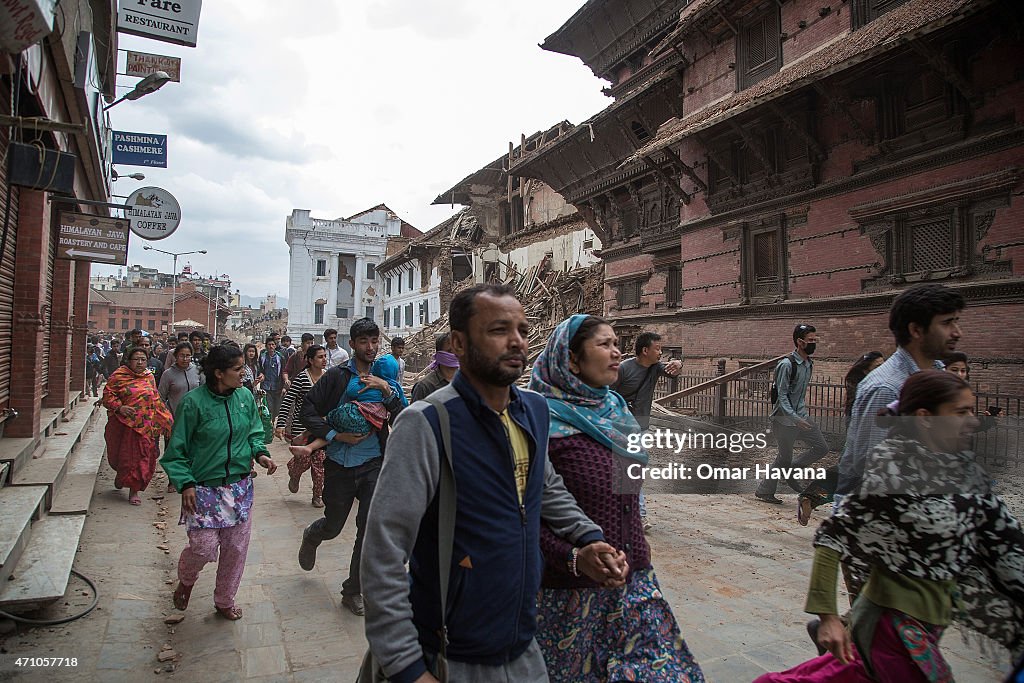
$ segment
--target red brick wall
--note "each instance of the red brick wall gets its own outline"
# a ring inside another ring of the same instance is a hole
[[[888,312],[869,314],[772,318],[746,318],[690,324],[669,321],[645,325],[644,329],[662,333],[664,346],[682,347],[685,360],[684,372],[715,369],[718,359],[727,359],[727,371],[738,369],[741,361],[768,359],[792,351],[792,331],[796,324],[807,323],[815,326],[820,337],[815,355],[815,373],[840,382],[855,358],[869,351],[879,351],[888,356],[897,348],[888,327]],[[980,383],[983,391],[996,391],[1024,395],[1024,349],[1021,342],[1007,339],[1006,331],[1020,327],[1021,305],[1011,303],[973,306],[969,303],[961,317],[963,336],[957,347],[971,358],[971,381]]]
[[[44,407],[59,408],[65,407],[68,402],[71,355],[71,318],[73,307],[73,261],[56,258],[54,264],[54,274],[52,300],[50,335],[48,384],[47,395],[44,401]]]
[[[12,388],[10,406],[19,413],[18,418],[5,422],[4,437],[36,438],[39,434],[42,398],[41,371],[39,354],[42,347],[44,297],[51,224],[51,211],[44,192],[21,189],[19,205],[14,296],[14,342],[12,350]]]
[[[72,334],[70,391],[85,391],[86,384],[85,373],[85,361],[89,332],[87,324],[89,294],[90,290],[89,283],[91,264],[83,261],[75,261],[73,272],[74,293],[73,298],[73,317]]]

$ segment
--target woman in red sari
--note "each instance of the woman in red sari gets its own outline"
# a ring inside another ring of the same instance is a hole
[[[146,489],[152,478],[159,453],[158,442],[160,435],[170,436],[173,417],[159,396],[153,374],[147,367],[148,355],[144,348],[132,347],[125,353],[124,362],[108,379],[103,392],[102,405],[108,409],[108,420],[105,435],[109,465],[116,471],[115,488],[129,487],[129,502],[133,505],[142,505],[138,493]]]

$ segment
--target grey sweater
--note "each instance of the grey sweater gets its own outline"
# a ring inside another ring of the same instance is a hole
[[[432,504],[439,485],[441,454],[433,425],[437,425],[436,408],[427,402],[415,402],[398,416],[392,430],[368,516],[360,575],[366,606],[366,635],[372,650],[391,680],[411,680],[422,671],[423,650],[421,631],[430,631],[435,614],[429,614],[438,590],[430,585],[437,582],[436,505]],[[497,451],[482,424],[498,417],[487,406],[468,406],[480,398],[462,396],[466,389],[453,383],[433,395],[445,402],[451,416],[457,494],[458,498],[454,558],[467,557],[458,565],[453,564],[452,584],[458,584],[463,598],[471,591],[459,576],[471,554],[473,566],[460,577],[489,592],[488,604],[508,604],[506,597],[525,590],[536,592],[540,585],[524,585],[516,580],[516,561],[492,562],[504,553],[533,562],[540,562],[539,536],[526,530],[527,518],[540,522],[571,543],[581,545],[604,537],[599,527],[586,517],[548,460],[546,451],[547,415],[543,412],[543,424],[534,421],[533,430],[544,435],[537,445],[537,455],[543,458],[542,486],[536,499],[526,498],[523,521],[527,546],[494,538],[491,547],[480,538],[491,539],[496,531],[478,505],[464,505],[467,497],[485,495],[497,519],[501,518],[505,497],[490,493],[488,478],[460,478],[460,472],[471,472],[476,463],[493,464],[509,457]],[[503,643],[480,642],[481,634],[510,616],[492,612],[486,624],[467,623],[450,589],[448,599],[449,655],[458,660],[459,645],[465,645],[484,661],[490,645],[498,652]],[[532,621],[533,614],[513,606],[514,619]],[[465,418],[466,412],[491,411],[478,421]],[[518,535],[519,510],[512,510],[516,521],[507,532]],[[426,532],[433,541],[417,542],[421,532]],[[406,572],[406,563],[412,565],[413,581]],[[510,463],[507,481],[514,486]],[[419,589],[432,595],[415,594]]]

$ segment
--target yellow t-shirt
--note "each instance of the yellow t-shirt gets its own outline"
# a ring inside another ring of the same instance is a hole
[[[514,464],[514,474],[520,502],[522,504],[525,493],[529,463],[529,448],[527,436],[520,426],[513,421],[506,409],[498,415],[504,427],[512,449]]]

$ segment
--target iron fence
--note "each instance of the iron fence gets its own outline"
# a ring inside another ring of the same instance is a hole
[[[702,420],[745,431],[763,431],[770,427],[773,406],[770,399],[772,372],[760,372],[732,380],[722,386],[671,401],[666,407]],[[1021,409],[1024,396],[993,391],[982,391],[980,385],[975,385],[976,411],[979,416],[986,414],[990,407],[1002,409],[1000,415],[993,420],[985,420],[986,430],[976,433],[975,450],[980,460],[990,467],[1020,466],[1024,426]],[[840,449],[846,439],[846,418],[844,412],[846,393],[845,385],[819,376],[810,382],[806,399],[810,416],[815,420],[833,449]],[[707,382],[724,373],[708,370],[660,378],[655,390],[655,399]]]

